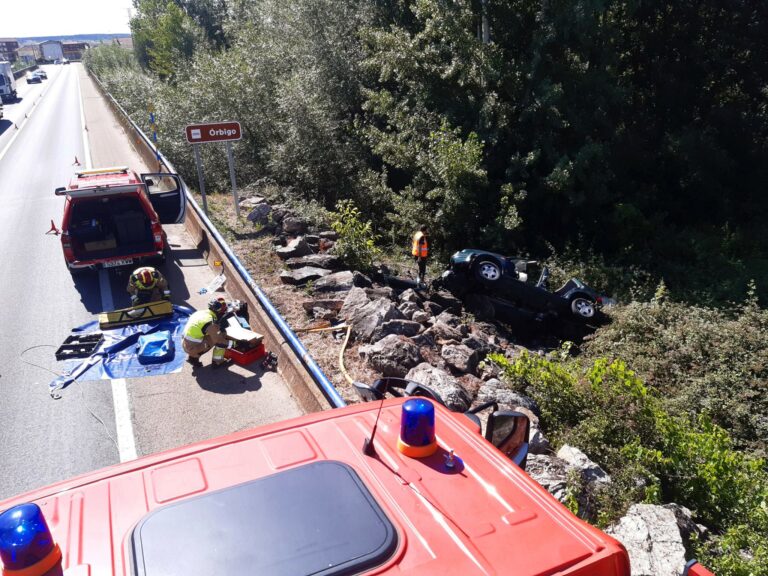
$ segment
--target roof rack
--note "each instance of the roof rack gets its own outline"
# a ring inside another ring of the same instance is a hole
[[[118,166],[116,167],[109,167],[96,169],[77,171],[76,170],[75,174],[78,178],[86,176],[100,175],[109,174],[125,174],[129,171],[127,166]]]

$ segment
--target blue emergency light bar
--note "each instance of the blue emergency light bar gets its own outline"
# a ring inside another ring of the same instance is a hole
[[[31,503],[16,506],[0,514],[0,560],[3,566],[3,574],[5,575],[24,570],[25,576],[39,576],[44,574],[54,567],[61,559],[61,552],[58,546],[54,541],[44,516],[38,505]]]

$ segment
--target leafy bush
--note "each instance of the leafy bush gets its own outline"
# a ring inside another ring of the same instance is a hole
[[[764,461],[736,451],[728,434],[705,416],[692,418],[684,414],[672,414],[665,410],[662,402],[624,362],[599,359],[585,364],[578,360],[560,362],[524,353],[513,362],[500,355],[492,355],[490,360],[500,365],[510,386],[534,398],[541,408],[543,425],[556,444],[568,443],[579,447],[612,475],[613,483],[608,489],[592,495],[600,524],[616,520],[632,502],[675,502],[691,508],[698,519],[724,536],[716,536],[710,541],[697,543],[697,553],[721,574],[747,574],[745,566],[756,574],[763,573],[768,545],[767,521],[768,481]]]
[[[765,456],[768,439],[768,397],[765,392],[768,375],[768,312],[759,307],[754,293],[744,304],[732,306],[730,311],[669,302],[663,288],[652,302],[634,302],[611,311],[613,322],[599,331],[582,348],[583,355],[590,358],[606,356],[622,358],[643,376],[648,386],[665,399],[665,408],[672,413],[689,414],[708,414],[714,422],[730,432],[737,447],[752,450],[759,456]]]
[[[363,220],[360,212],[351,200],[343,200],[338,203],[336,207],[335,219],[332,223],[333,230],[338,233],[339,237],[334,248],[336,252],[349,266],[361,270],[366,270],[372,268],[375,261],[380,256],[380,252],[376,245],[377,236],[373,232],[371,222]]]

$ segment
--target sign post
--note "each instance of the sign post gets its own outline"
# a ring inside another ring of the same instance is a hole
[[[237,192],[235,175],[231,141],[227,141],[226,145],[228,160],[230,177],[234,199],[234,205],[237,219],[240,217],[239,200]]]
[[[193,145],[199,178],[204,210],[207,216],[207,206],[205,194],[202,167],[199,152],[199,144],[211,142],[226,142],[229,169],[236,216],[240,215],[234,168],[234,162],[232,152],[231,141],[241,140],[242,134],[239,122],[220,122],[218,123],[196,124],[186,126],[185,131],[187,141]]]
[[[199,183],[202,199],[204,213],[208,216],[208,212],[203,173],[202,164],[199,152],[199,144],[193,144],[193,148],[195,157],[198,175]]]

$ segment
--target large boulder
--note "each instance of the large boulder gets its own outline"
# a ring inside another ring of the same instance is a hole
[[[454,314],[446,310],[445,310],[435,317],[435,322],[442,322],[454,328],[459,328],[462,324],[460,318]]]
[[[683,541],[674,511],[662,506],[646,504],[634,504],[618,523],[608,528],[606,532],[621,542],[626,548],[630,558],[631,572],[632,576],[680,576],[686,563]]]
[[[311,249],[307,243],[305,242],[303,238],[299,237],[287,243],[287,246],[278,248],[275,251],[280,258],[284,260],[308,255],[312,253]]]
[[[446,372],[429,364],[424,362],[411,369],[404,378],[426,385],[439,394],[448,408],[454,411],[464,412],[469,409],[471,402],[471,398],[467,391],[461,385],[458,380]]]
[[[247,210],[251,209],[260,204],[266,203],[266,198],[259,196],[253,196],[242,199],[239,203],[240,210]]]
[[[423,328],[423,326],[417,322],[405,319],[395,319],[384,322],[377,331],[382,337],[392,334],[400,335],[408,337],[416,336]],[[379,338],[374,337],[374,341]]]
[[[397,308],[403,313],[406,318],[412,319],[413,314],[419,310],[418,306],[414,303],[409,301],[403,301]]]
[[[387,298],[394,301],[393,295],[393,291],[391,287],[385,286],[377,286],[375,287],[369,287],[365,288],[366,292],[369,298],[373,299],[382,298]]]
[[[540,409],[535,400],[511,389],[499,379],[495,378],[491,378],[485,382],[478,392],[476,400],[479,404],[495,400],[499,405],[500,409],[507,410],[514,410],[521,407],[528,409],[539,418],[541,413]]]
[[[381,298],[368,303],[358,308],[348,316],[343,316],[352,327],[352,333],[357,339],[368,342],[371,341],[378,328],[387,321],[404,317],[391,300]],[[342,307],[342,314],[344,310]]]
[[[566,462],[556,457],[544,455],[529,454],[526,463],[526,473],[549,492],[555,498],[562,503],[565,503],[568,492],[568,478],[569,468]]]
[[[350,271],[342,271],[331,274],[320,279],[314,283],[313,288],[315,292],[333,292],[348,291],[352,289],[354,285],[354,274]]]
[[[566,444],[561,447],[557,452],[557,456],[579,471],[582,477],[586,482],[591,483],[607,484],[611,482],[610,476],[598,465],[592,461],[579,449]]]
[[[281,272],[280,276],[280,280],[284,283],[292,285],[302,285],[307,283],[307,282],[316,280],[331,273],[329,270],[308,266],[300,268]]]
[[[462,307],[462,302],[448,291],[443,290],[430,293],[430,300],[440,305],[443,309],[448,310],[456,314],[461,313]]]
[[[418,322],[422,324],[426,324],[430,319],[430,315],[426,312],[422,310],[417,310],[411,315],[411,320]]]
[[[273,209],[267,204],[260,203],[253,206],[248,215],[247,219],[255,224],[259,224],[264,225],[268,223]]]
[[[342,318],[349,320],[358,314],[360,309],[367,305],[371,301],[368,297],[364,289],[353,286],[347,294],[339,313]]]
[[[418,304],[424,300],[414,289],[408,288],[400,294],[399,299],[400,302],[411,302],[415,304]]]
[[[359,347],[359,355],[366,360],[368,364],[380,372],[384,376],[404,377],[410,369],[419,364],[422,360],[418,347],[408,339],[397,335],[391,334],[373,344]]]
[[[286,265],[290,268],[294,269],[309,266],[331,270],[339,267],[340,263],[338,257],[332,255],[322,254],[312,254],[296,258],[291,258],[286,261]]]
[[[462,335],[460,331],[442,322],[436,322],[433,326],[428,329],[426,333],[430,335],[434,340],[440,343],[445,342],[450,342],[452,341],[457,343],[462,340]]]
[[[462,344],[456,345],[447,345],[442,348],[441,356],[445,361],[448,366],[462,373],[472,373],[476,369],[479,358],[478,353],[474,350]]]
[[[306,229],[306,223],[300,219],[296,217],[292,216],[286,216],[282,222],[282,227],[285,234],[290,235],[295,235],[302,234]]]

